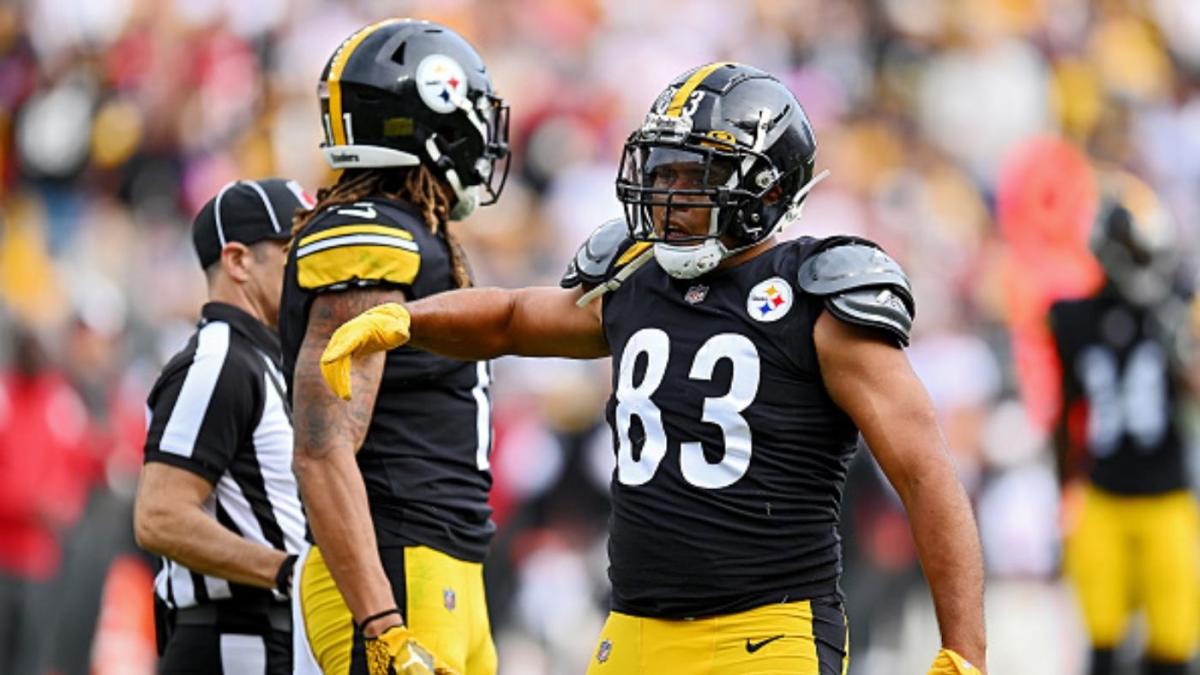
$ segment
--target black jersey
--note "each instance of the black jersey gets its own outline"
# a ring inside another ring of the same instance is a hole
[[[491,481],[489,457],[491,439],[489,369],[487,362],[459,361],[406,347],[388,352],[376,406],[357,461],[363,475],[379,546],[425,545],[467,561],[482,561],[495,528],[487,502]],[[401,289],[410,301],[455,288],[447,241],[431,232],[417,213],[404,203],[379,199],[331,208],[318,215],[298,234],[288,258],[281,306],[280,327],[289,392],[297,355],[305,333],[310,307],[317,294],[374,285],[388,285]]]
[[[842,490],[857,438],[856,426],[831,400],[821,379],[812,335],[825,299],[804,292],[797,283],[801,263],[821,242],[809,238],[782,243],[743,264],[692,280],[673,279],[652,261],[604,299],[602,324],[614,357],[613,390],[607,409],[618,457],[612,483],[613,509],[609,554],[614,610],[641,616],[683,618],[736,612],[770,603],[840,594],[841,555],[838,528]]]
[[[1096,486],[1112,493],[1132,495],[1156,494],[1185,488],[1184,449],[1174,412],[1179,400],[1180,386],[1171,352],[1174,348],[1173,321],[1163,321],[1163,315],[1130,304],[1106,291],[1093,298],[1060,302],[1051,307],[1050,316],[1063,375],[1063,408],[1070,443],[1086,450],[1089,480]]]

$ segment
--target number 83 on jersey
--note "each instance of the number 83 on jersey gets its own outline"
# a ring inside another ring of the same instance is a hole
[[[724,438],[724,453],[720,462],[712,463],[707,460],[701,442],[685,441],[680,444],[681,471],[685,480],[697,487],[711,489],[727,487],[742,477],[749,467],[752,445],[751,428],[741,413],[756,399],[760,377],[760,359],[755,345],[745,335],[725,332],[712,337],[704,343],[694,356],[689,375],[690,380],[711,381],[717,362],[727,358],[732,364],[732,375],[729,390],[721,397],[705,397],[700,422],[718,425]],[[617,477],[622,484],[633,486],[642,485],[653,478],[667,451],[667,439],[660,410],[650,398],[663,384],[670,356],[670,338],[664,330],[645,327],[633,335],[625,346],[620,363],[616,393]],[[640,420],[645,436],[640,456],[636,460],[630,432],[634,416]],[[634,383],[635,365],[644,353],[646,360],[645,372],[640,382]]]

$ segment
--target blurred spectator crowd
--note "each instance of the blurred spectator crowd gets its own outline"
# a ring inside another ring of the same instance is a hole
[[[329,52],[359,26],[389,15],[420,16],[448,23],[477,44],[512,112],[515,164],[501,202],[457,224],[480,285],[553,284],[590,228],[621,213],[612,185],[622,144],[664,85],[684,70],[717,59],[746,62],[780,75],[804,104],[818,135],[818,168],[831,170],[789,236],[852,233],[875,239],[904,264],[917,292],[918,319],[911,360],[930,391],[978,513],[989,577],[991,673],[1077,673],[1084,649],[1072,603],[1059,581],[1058,495],[1043,409],[1022,394],[1010,336],[1015,317],[1033,312],[1013,290],[1014,259],[997,223],[997,193],[1037,177],[1004,166],[1031,139],[1051,134],[1075,143],[1093,159],[1138,173],[1159,192],[1179,224],[1181,246],[1194,251],[1200,219],[1200,4],[1192,0],[502,0],[377,1],[289,0],[29,0],[0,4],[0,358],[5,365],[0,392],[0,655],[35,623],[55,647],[28,657],[60,672],[133,672],[152,667],[153,645],[135,608],[149,604],[149,577],[132,546],[128,506],[140,461],[145,394],[157,370],[190,333],[205,291],[188,236],[191,217],[224,182],[241,177],[286,176],[314,191],[332,177],[321,161],[315,84]],[[609,381],[603,364],[506,360],[496,364],[495,506],[501,530],[488,566],[502,674],[581,673],[605,614],[605,492],[613,460],[602,412]],[[863,452],[848,486],[844,515],[853,674],[922,672],[938,638],[902,510]]]

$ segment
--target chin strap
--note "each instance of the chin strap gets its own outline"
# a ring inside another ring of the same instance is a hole
[[[577,307],[584,307],[597,298],[617,288],[631,275],[652,259],[654,255],[653,247],[649,247],[625,266],[611,279],[597,286],[580,297],[576,302]]]
[[[425,147],[435,167],[440,170],[456,196],[456,201],[447,217],[451,220],[461,220],[473,213],[479,202],[476,186],[464,187],[450,159],[442,154],[436,142],[437,135],[432,133],[426,141]]]

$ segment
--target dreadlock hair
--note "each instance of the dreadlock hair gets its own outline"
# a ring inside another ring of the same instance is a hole
[[[293,218],[292,246],[301,230],[319,213],[334,205],[354,203],[372,197],[378,197],[407,202],[419,209],[426,224],[435,235],[440,232],[448,244],[453,277],[457,287],[464,288],[472,285],[470,273],[462,246],[447,224],[451,205],[451,198],[439,180],[429,168],[423,165],[393,169],[345,169],[335,183],[318,191],[316,204],[310,210],[298,210]]]

